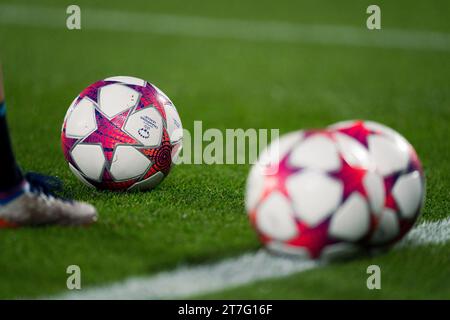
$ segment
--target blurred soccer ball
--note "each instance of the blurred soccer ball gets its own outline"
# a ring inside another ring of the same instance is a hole
[[[251,221],[260,236],[261,241],[272,251],[302,255],[314,258],[324,257],[329,258],[351,254],[363,247],[373,235],[377,220],[382,211],[384,202],[384,188],[382,176],[375,172],[375,166],[366,147],[349,135],[335,131],[321,130],[323,131],[298,131],[284,136],[269,146],[252,168],[247,181],[246,206]]]
[[[96,82],[88,87],[75,98],[67,112],[62,129],[62,148],[70,169],[83,183],[101,189],[122,190],[151,189],[161,182],[168,174],[172,164],[182,148],[182,125],[176,108],[167,96],[155,86],[141,79],[123,76],[109,78]]]
[[[369,241],[369,245],[390,245],[401,239],[411,228],[420,214],[425,194],[425,179],[420,161],[414,149],[408,141],[396,131],[379,123],[368,121],[346,121],[335,124],[330,127],[333,131],[353,137],[362,146],[368,151],[376,166],[377,173],[382,175],[385,192],[385,199],[381,215],[377,217],[375,230]]]

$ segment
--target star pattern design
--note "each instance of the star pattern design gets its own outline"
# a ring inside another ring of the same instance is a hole
[[[318,258],[325,247],[336,242],[328,237],[328,231],[329,225],[331,218],[328,218],[315,227],[312,227],[301,222],[297,220],[296,222],[297,226],[298,234],[293,238],[287,242],[287,244],[295,247],[299,247],[303,248],[308,251],[312,258]]]
[[[111,163],[116,145],[123,144],[140,145],[140,143],[122,130],[123,125],[132,109],[130,109],[116,116],[110,120],[95,108],[95,114],[97,126],[97,129],[83,139],[82,143],[95,144],[100,144],[104,152],[106,158],[109,163]]]
[[[367,172],[367,169],[350,165],[342,156],[340,156],[341,164],[340,169],[334,172],[329,175],[341,181],[343,188],[342,202],[345,202],[350,195],[354,192],[360,193],[363,197],[367,198],[367,193],[366,189],[364,185],[364,178]]]
[[[355,139],[365,146],[367,149],[368,147],[368,139],[370,135],[374,134],[378,134],[380,132],[367,128],[364,122],[365,121],[357,121],[350,126],[342,128],[337,129],[337,131],[347,135],[354,139]]]
[[[273,192],[277,191],[281,193],[289,199],[289,194],[286,185],[287,179],[293,174],[304,169],[301,168],[294,168],[288,165],[289,153],[277,164],[274,165],[279,167],[275,169],[273,168],[268,168],[268,172],[277,172],[274,174],[268,174],[265,179],[264,184],[264,188],[262,194],[262,201]]]

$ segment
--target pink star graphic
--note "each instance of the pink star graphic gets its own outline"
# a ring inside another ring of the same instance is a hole
[[[273,191],[277,191],[281,193],[288,198],[290,197],[286,187],[286,182],[289,177],[293,174],[304,169],[301,168],[294,168],[288,165],[289,153],[277,164],[273,164],[279,167],[275,169],[271,168],[268,168],[268,172],[277,172],[274,174],[268,174],[265,178],[264,185],[264,189],[262,195],[262,200],[269,196]]]
[[[298,221],[297,222],[298,235],[288,241],[287,244],[291,245],[295,247],[302,247],[308,250],[309,253],[312,258],[318,258],[320,255],[324,247],[325,247],[336,242],[328,237],[328,227],[331,219],[327,219],[315,227],[311,227],[302,222]]]
[[[131,109],[116,116],[110,120],[105,117],[102,113],[95,109],[95,114],[97,125],[97,129],[86,137],[82,142],[92,144],[101,144],[106,158],[110,164],[111,163],[114,151],[117,144],[129,144],[140,145],[140,143],[122,130],[123,125]]]
[[[364,168],[357,167],[349,165],[346,160],[341,156],[341,168],[337,171],[329,175],[340,180],[344,188],[343,191],[343,202],[354,192],[358,192],[367,199],[367,192],[365,188],[363,183],[367,170]]]
[[[348,127],[337,129],[337,131],[345,134],[357,140],[367,148],[368,146],[368,138],[370,135],[379,133],[380,132],[376,131],[370,129],[366,127],[364,122],[362,121],[357,121]]]

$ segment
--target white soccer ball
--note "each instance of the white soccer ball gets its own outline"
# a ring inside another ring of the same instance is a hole
[[[381,215],[377,217],[375,230],[369,240],[369,244],[381,246],[393,244],[401,239],[412,227],[419,216],[422,208],[425,196],[425,179],[420,161],[414,148],[404,137],[394,130],[382,124],[370,121],[356,121],[352,120],[337,123],[329,127],[333,131],[353,137],[361,146],[365,148],[374,162],[377,172],[383,179],[385,198]]]
[[[64,154],[71,170],[84,184],[101,189],[120,190],[140,190],[151,189],[160,183],[168,174],[182,147],[183,130],[180,118],[174,105],[168,97],[155,86],[141,79],[125,76],[117,76],[108,78],[94,83],[81,92],[72,103],[68,110],[63,124],[61,137]]]
[[[384,201],[384,189],[382,177],[375,172],[374,164],[367,150],[357,141],[345,134],[324,130],[317,131],[299,131],[285,135],[270,145],[260,156],[257,162],[252,168],[247,181],[246,196],[246,207],[252,223],[264,245],[273,251],[301,255],[311,258],[328,258],[350,254],[360,250],[368,240],[374,230],[376,218],[381,214]]]

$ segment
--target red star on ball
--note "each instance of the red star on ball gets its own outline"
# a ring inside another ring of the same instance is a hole
[[[295,222],[297,223],[298,235],[288,241],[287,244],[296,247],[302,247],[306,249],[309,253],[312,258],[318,258],[325,247],[336,242],[328,237],[328,232],[329,224],[331,219],[327,219],[315,227],[311,227],[299,221]]]
[[[116,144],[129,144],[140,145],[140,143],[122,130],[123,125],[126,120],[130,110],[128,110],[116,116],[110,120],[98,110],[95,110],[95,114],[97,126],[96,130],[83,139],[82,143],[101,144],[106,158],[111,163]]]
[[[272,174],[268,173],[265,177],[264,185],[264,189],[262,193],[262,200],[269,195],[274,191],[278,191],[288,198],[290,197],[286,186],[287,184],[286,182],[289,177],[296,172],[303,170],[302,168],[294,168],[288,165],[289,153],[277,164],[272,165],[277,166],[276,168],[272,167],[266,169],[269,172],[273,172]],[[265,170],[263,167],[261,170]]]
[[[357,121],[348,127],[342,128],[337,129],[337,131],[347,135],[357,140],[366,147],[368,147],[368,137],[373,134],[377,134],[378,132],[370,129],[366,127],[364,122],[362,121]]]
[[[358,167],[350,165],[343,157],[339,157],[341,158],[341,168],[337,171],[329,174],[333,177],[340,180],[343,186],[343,196],[342,200],[343,202],[354,192],[359,192],[363,196],[367,198],[367,192],[364,185],[364,178],[367,172],[365,168]]]

